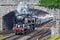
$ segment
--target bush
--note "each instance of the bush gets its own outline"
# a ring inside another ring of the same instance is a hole
[[[44,6],[50,8],[60,8],[60,0],[39,0],[39,4],[40,6]]]

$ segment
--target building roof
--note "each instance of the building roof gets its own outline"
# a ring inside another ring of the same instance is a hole
[[[48,14],[47,12],[41,10],[35,9],[29,9],[29,12],[30,10],[33,14],[37,15],[41,15]]]
[[[41,10],[35,9],[29,9],[30,13],[30,14],[38,16],[48,14],[47,12]],[[14,15],[16,12],[19,13],[15,10],[13,11],[12,11],[5,15],[4,16]]]

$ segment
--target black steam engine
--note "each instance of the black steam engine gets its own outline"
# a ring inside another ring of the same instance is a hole
[[[36,19],[32,16],[29,14],[21,14],[15,17],[15,21],[13,29],[15,32],[15,34],[19,34],[20,33],[25,34],[26,32],[30,32],[34,30],[35,28],[35,23]]]

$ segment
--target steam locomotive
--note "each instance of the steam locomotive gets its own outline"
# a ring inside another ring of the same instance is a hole
[[[16,35],[20,33],[25,34],[25,33],[33,31],[35,29],[36,25],[39,25],[49,21],[53,20],[53,17],[52,16],[48,17],[40,18],[33,17],[32,15],[28,14],[23,14],[16,16],[15,20],[15,24],[13,28],[13,30],[14,30]]]
[[[16,35],[20,33],[25,34],[26,32],[30,32],[34,30],[35,28],[35,24],[36,18],[33,17],[29,14],[23,14],[16,16],[15,21],[15,23],[13,29],[14,30]]]

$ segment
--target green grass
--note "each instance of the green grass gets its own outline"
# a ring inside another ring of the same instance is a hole
[[[60,35],[59,37],[54,40],[60,40]],[[48,38],[48,40],[52,40],[54,38],[49,37],[51,38]]]
[[[2,33],[1,35],[0,33],[0,39],[4,38],[3,37]]]
[[[59,37],[54,40],[59,40],[60,39],[60,35]]]
[[[52,40],[51,36],[49,39],[48,37],[48,40]]]

